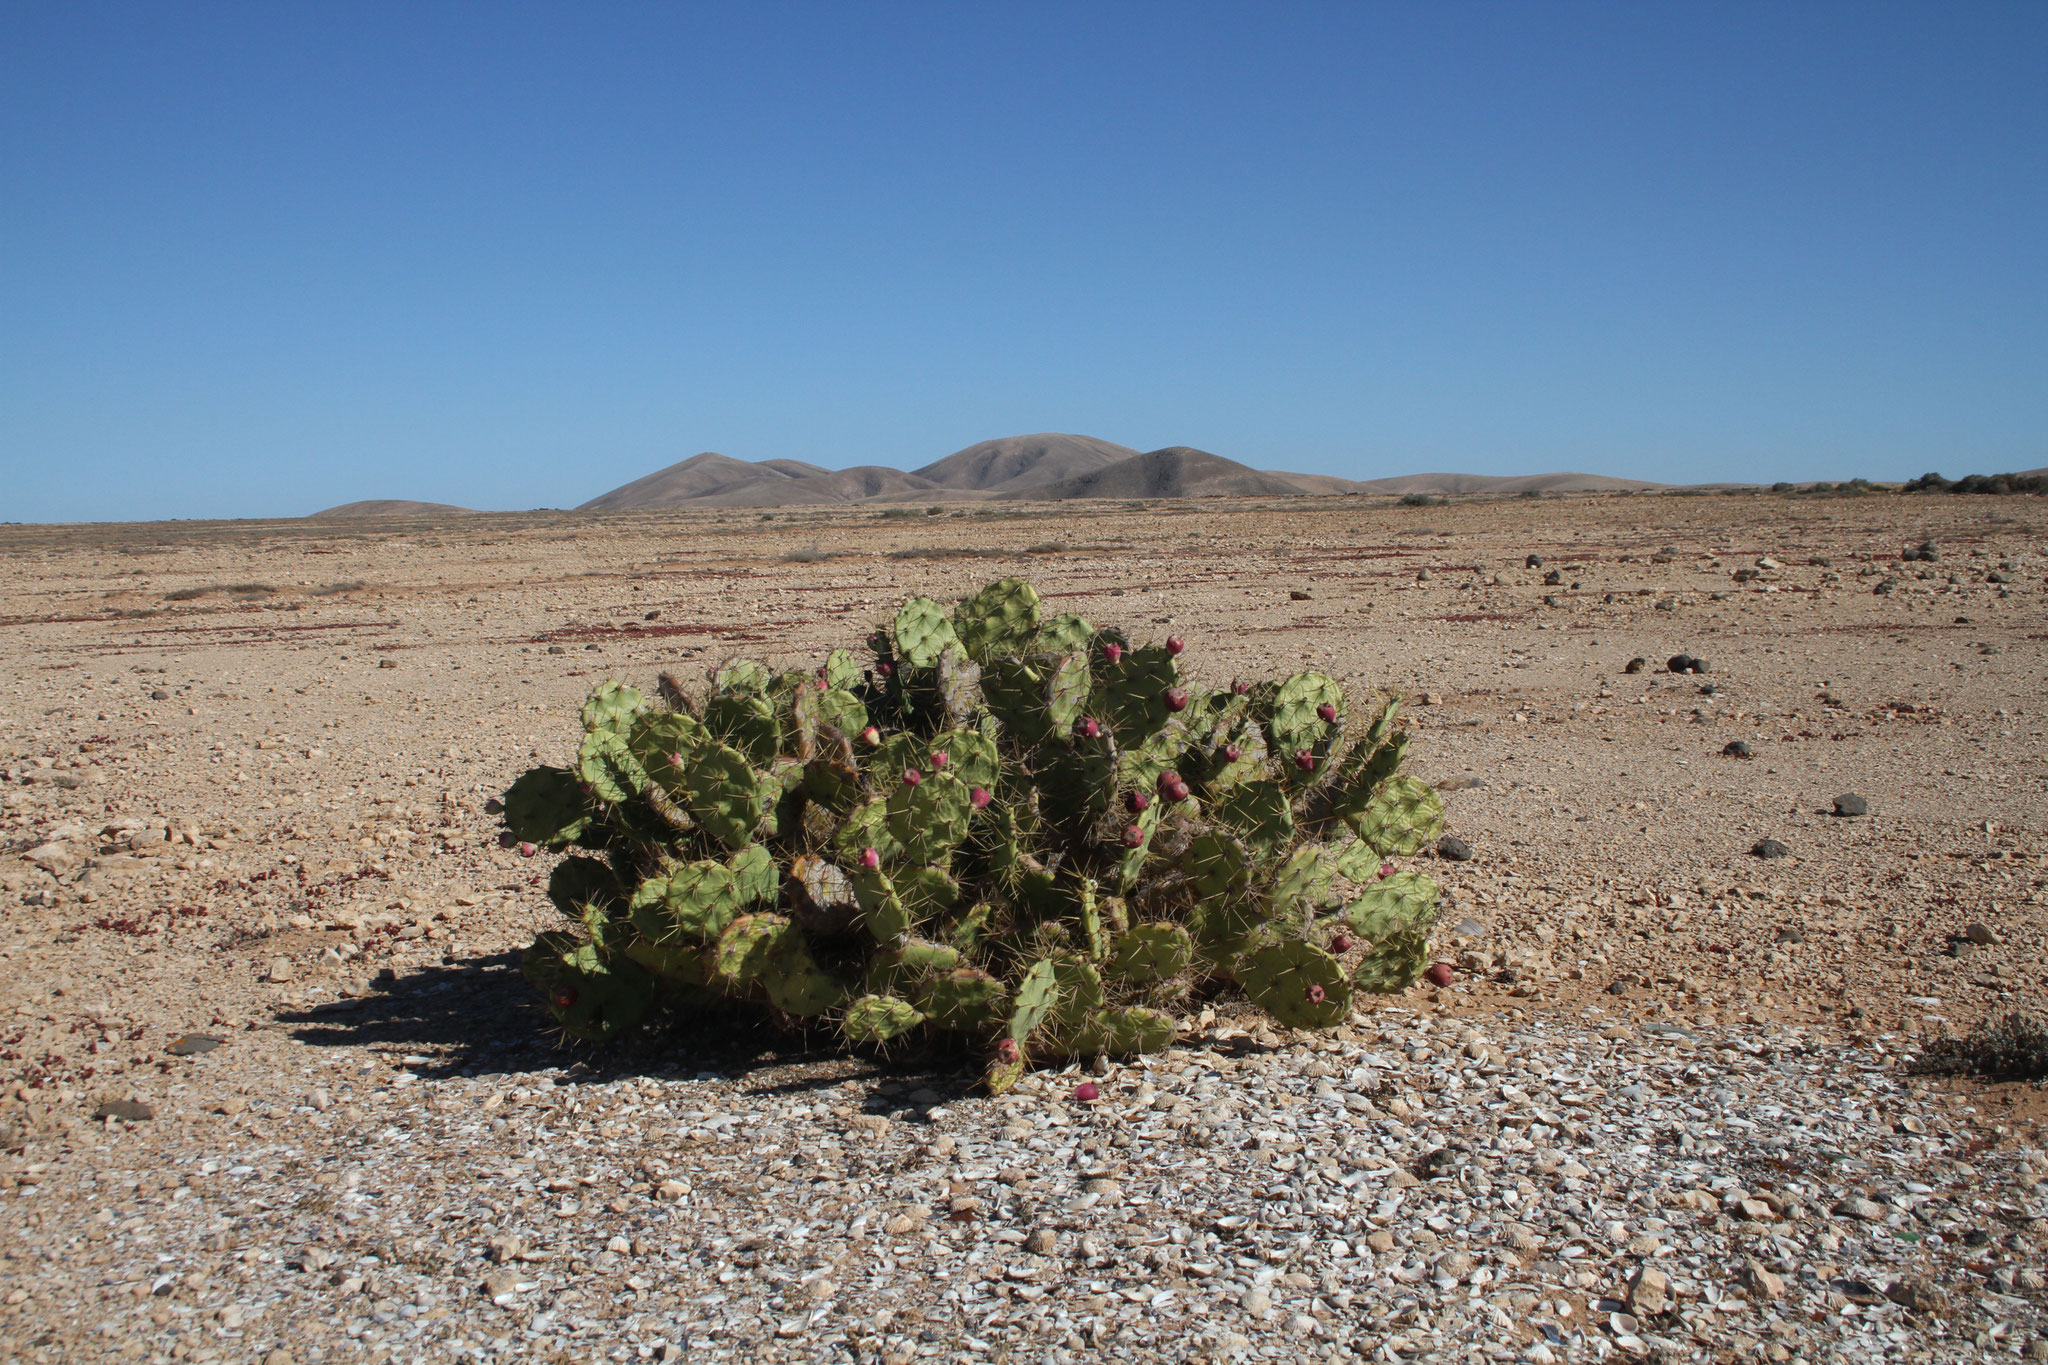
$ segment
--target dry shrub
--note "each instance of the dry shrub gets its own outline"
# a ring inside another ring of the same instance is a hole
[[[1973,1075],[1995,1080],[2048,1080],[2048,1026],[2015,1011],[1991,1023],[1980,1025],[1965,1036],[1944,1035],[1930,1042],[1906,1067],[1910,1075]]]

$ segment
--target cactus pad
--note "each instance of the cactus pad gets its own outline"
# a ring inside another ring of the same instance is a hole
[[[953,631],[971,657],[980,662],[995,654],[1020,652],[1038,631],[1040,597],[1028,582],[1011,577],[991,584],[957,607],[952,620]]]
[[[1194,957],[1194,943],[1186,928],[1177,923],[1159,922],[1138,925],[1114,941],[1103,969],[1108,975],[1132,984],[1148,984],[1177,976],[1188,968]]]
[[[559,847],[580,839],[590,823],[590,804],[576,775],[560,767],[536,767],[518,777],[503,796],[504,821],[510,834],[515,838],[551,847]]]
[[[872,994],[857,999],[848,1006],[841,1023],[842,1031],[850,1042],[863,1046],[883,1047],[909,1034],[925,1022],[925,1016],[910,1002],[892,996]]]
[[[1406,856],[1414,854],[1437,838],[1443,825],[1443,801],[1431,787],[1417,779],[1400,775],[1384,782],[1365,806],[1349,819],[1360,838],[1384,856]]]

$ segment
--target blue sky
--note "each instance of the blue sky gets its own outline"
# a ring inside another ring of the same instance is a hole
[[[1189,443],[1254,465],[1369,477],[1433,468],[1505,473],[1567,468],[1676,481],[1956,474],[2048,465],[2048,4],[2029,4],[797,5],[22,3],[0,9],[0,520],[292,515],[358,497],[414,497],[492,507],[568,506],[695,451],[911,468],[985,437],[1043,430],[1086,432],[1145,449]]]

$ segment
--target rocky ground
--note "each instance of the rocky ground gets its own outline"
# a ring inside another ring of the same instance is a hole
[[[2044,1014],[2048,513],[2037,498],[1663,497],[1475,501],[1410,509],[1384,499],[607,517],[552,514],[364,524],[0,528],[0,1085],[0,1357],[39,1360],[726,1359],[1959,1359],[2048,1354],[2039,1088],[1907,1078],[1901,1067],[1927,1037],[2015,1009]],[[1417,774],[1441,784],[1469,860],[1426,859],[1449,893],[1440,948],[1455,984],[1386,1003],[1325,1038],[1274,1037],[1223,1005],[1163,1057],[1104,1069],[1093,1104],[1062,1074],[989,1101],[945,1058],[878,1066],[761,1030],[661,1034],[601,1054],[559,1049],[528,1005],[515,950],[556,915],[538,890],[544,867],[500,846],[483,804],[527,765],[567,753],[588,686],[750,654],[782,666],[852,642],[903,595],[956,595],[1012,571],[1091,618],[1190,639],[1184,662],[1212,681],[1315,664],[1411,696]]]

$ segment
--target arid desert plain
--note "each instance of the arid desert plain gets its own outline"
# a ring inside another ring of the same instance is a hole
[[[1365,497],[807,509],[0,528],[0,1360],[312,1361],[1955,1360],[2048,1357],[2048,1171],[2039,1086],[1908,1075],[1923,1041],[2016,1011],[2048,1014],[2048,503],[2029,497],[1703,495],[1458,499],[1431,507]],[[541,892],[547,861],[503,846],[487,804],[524,768],[573,753],[579,702],[596,682],[694,675],[736,654],[787,667],[851,646],[909,594],[949,600],[1012,573],[1093,621],[1189,641],[1182,665],[1209,684],[1319,665],[1353,687],[1406,694],[1415,773],[1438,785],[1470,859],[1416,858],[1446,889],[1436,948],[1453,984],[1374,1001],[1329,1035],[1278,1036],[1220,999],[1164,1055],[1092,1066],[1102,1098],[1078,1103],[1075,1074],[1041,1074],[993,1100],[953,1058],[860,1059],[766,1025],[649,1032],[606,1050],[561,1046],[518,973],[519,949],[560,917]]]

